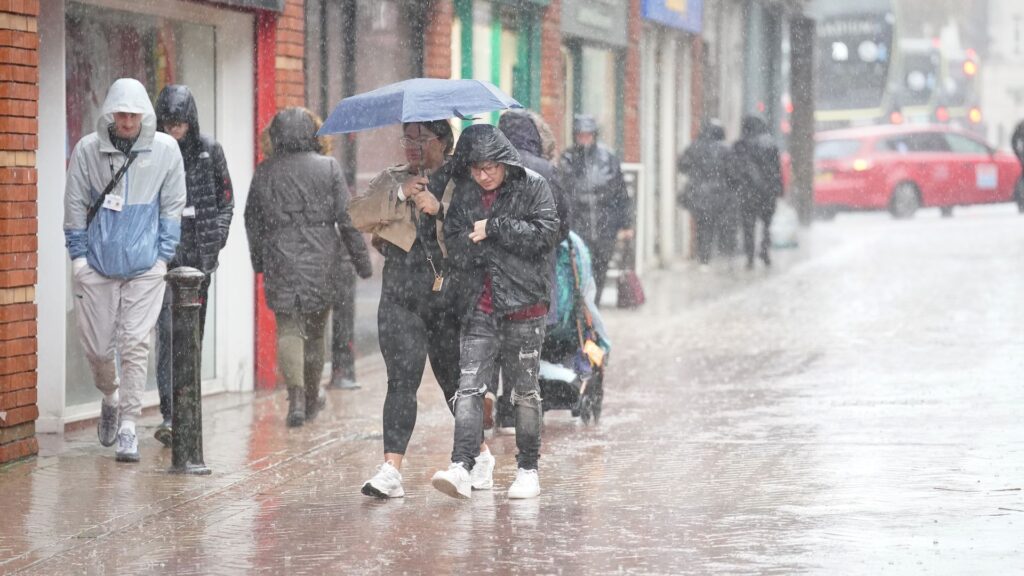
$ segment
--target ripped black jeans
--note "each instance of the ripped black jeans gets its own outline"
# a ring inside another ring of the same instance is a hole
[[[511,390],[515,420],[518,468],[537,469],[539,456],[542,409],[538,379],[540,355],[545,332],[545,317],[522,321],[507,320],[495,314],[489,314],[476,310],[471,315],[463,329],[460,340],[460,364],[461,372],[455,406],[455,429],[452,462],[461,463],[468,469],[472,469],[479,452],[483,434],[483,397],[499,369],[504,383]]]

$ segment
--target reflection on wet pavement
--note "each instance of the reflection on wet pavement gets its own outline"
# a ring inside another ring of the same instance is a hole
[[[452,501],[429,488],[430,474],[448,463],[452,423],[435,384],[426,381],[420,391],[421,414],[404,467],[406,499],[380,502],[358,492],[380,458],[380,416],[385,383],[379,361],[363,365],[361,392],[330,391],[330,409],[313,424],[294,431],[283,427],[284,395],[223,395],[205,401],[206,461],[215,474],[196,478],[167,475],[171,455],[144,431],[140,466],[117,465],[90,430],[43,440],[44,456],[0,470],[0,574],[278,574],[524,573],[737,574],[1012,573],[1024,565],[1024,417],[1024,328],[1024,228],[1011,206],[961,210],[952,221],[923,213],[912,222],[895,222],[882,215],[842,216],[807,233],[800,251],[779,253],[774,270],[749,272],[720,263],[706,275],[685,266],[647,276],[648,305],[638,311],[607,311],[614,342],[602,423],[587,429],[563,411],[546,415],[539,500],[510,502],[504,494],[515,473],[513,437],[500,435],[490,442],[498,461],[493,492],[476,492],[469,502]]]

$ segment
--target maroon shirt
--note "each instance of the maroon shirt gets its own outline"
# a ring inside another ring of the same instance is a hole
[[[505,316],[506,320],[519,321],[528,320],[545,316],[547,313],[547,306],[543,303],[538,303],[534,305],[511,313]],[[489,314],[494,313],[493,304],[493,288],[491,275],[487,271],[484,278],[484,287],[477,304],[477,310]],[[492,191],[484,191],[481,195],[481,199],[485,213],[489,218],[492,207],[498,196],[498,189]]]

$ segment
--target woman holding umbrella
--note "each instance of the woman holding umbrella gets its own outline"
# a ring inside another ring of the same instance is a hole
[[[446,275],[445,252],[441,230],[446,205],[451,192],[448,159],[454,147],[454,136],[448,120],[403,123],[402,145],[407,163],[386,169],[371,181],[365,194],[353,200],[350,211],[357,229],[374,234],[374,244],[385,257],[378,317],[379,344],[387,367],[388,387],[383,410],[384,461],[375,475],[362,485],[362,494],[382,498],[403,497],[401,466],[417,417],[417,394],[427,357],[450,409],[459,383],[459,319],[453,306],[448,305],[445,296],[449,293],[451,281]],[[494,460],[484,443],[474,471],[473,484],[476,489],[490,489]]]

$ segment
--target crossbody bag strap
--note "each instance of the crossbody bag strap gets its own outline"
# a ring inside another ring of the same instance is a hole
[[[119,182],[123,177],[129,167],[134,161],[139,152],[131,152],[122,166],[112,178],[96,201],[91,205],[87,214],[87,229],[102,206],[107,196]]]

